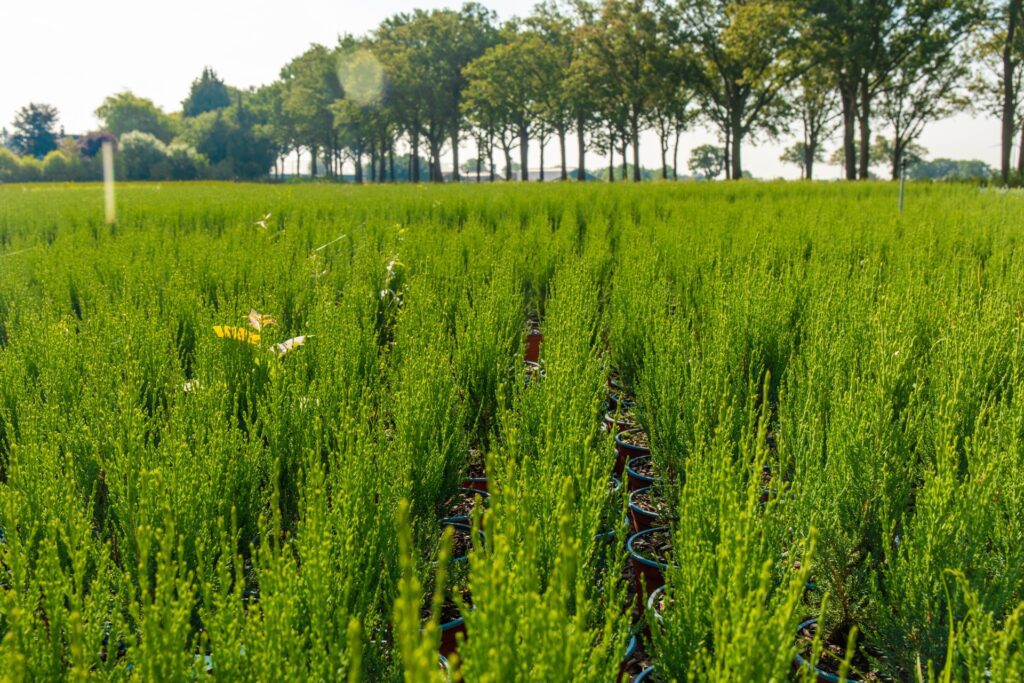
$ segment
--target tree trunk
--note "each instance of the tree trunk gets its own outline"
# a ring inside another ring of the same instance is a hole
[[[633,178],[634,182],[640,182],[641,178],[641,174],[639,160],[639,115],[634,113],[631,122],[631,130],[633,158]]]
[[[628,179],[628,160],[627,154],[628,144],[624,136],[620,150],[620,154],[622,163],[622,173],[621,177],[624,182]]]
[[[394,160],[394,141],[392,141],[390,145],[388,150],[388,154],[389,176],[390,182],[394,183],[396,179],[396,176]]]
[[[354,163],[355,167],[355,184],[363,184],[363,172],[362,155],[361,151],[357,151],[355,155]]]
[[[859,134],[858,175],[859,179],[864,180],[869,179],[870,157],[870,95],[868,91],[868,82],[866,76],[861,79],[860,90],[860,97],[858,117],[859,127]]]
[[[440,155],[441,141],[440,141],[430,143],[431,153],[431,180],[434,182],[443,182],[443,177],[440,164]]]
[[[539,161],[540,171],[539,178],[540,182],[544,182],[545,178],[544,163],[545,165],[545,141],[544,132],[542,132],[539,141],[540,145],[539,156]]]
[[[495,182],[494,148],[493,139],[493,132],[488,132],[488,150],[489,172],[489,177],[491,183]]]
[[[370,158],[370,183],[377,183],[377,150],[375,145],[371,147]]]
[[[296,177],[301,177],[301,148],[296,147]]]
[[[482,165],[482,156],[479,152],[479,149],[476,161],[476,181],[478,185],[481,181]]]
[[[676,132],[673,153],[673,180],[678,180],[678,156],[679,144],[681,133],[678,129]]]
[[[562,181],[566,181],[568,177],[566,159],[566,130],[563,128],[558,131],[561,163],[561,171],[560,178]]]
[[[412,155],[410,161],[411,166],[410,171],[410,177],[412,182],[416,183],[420,183],[420,170],[419,147],[419,134],[415,130],[412,135],[411,144],[412,147],[411,152]]]
[[[609,142],[608,174],[608,178],[609,182],[615,182],[614,147],[614,140]]]
[[[317,174],[317,146],[315,145],[311,147],[311,153],[312,157],[311,164],[311,177],[315,178]]]
[[[731,130],[729,126],[726,126],[725,130],[724,161],[723,167],[727,181],[732,178],[731,155]]]
[[[841,83],[840,88],[840,96],[842,108],[843,124],[843,143],[845,176],[847,180],[855,180],[857,176],[857,153],[855,141],[856,113],[856,89],[854,85],[849,83]]]
[[[519,130],[520,146],[520,165],[521,163],[520,178],[521,181],[528,181],[528,129],[526,125],[522,125]]]
[[[740,111],[737,110],[732,113],[731,120],[731,148],[730,152],[732,168],[731,176],[733,180],[739,180],[743,178],[741,151],[742,138],[743,134],[741,115]]]
[[[817,143],[805,143],[804,154],[804,160],[803,179],[811,180],[813,176],[813,169],[814,159],[817,149]]]
[[[458,145],[459,139],[458,125],[454,125],[451,134],[452,154],[453,162],[452,181],[456,183],[460,182],[459,153],[459,149]]]
[[[503,144],[503,149],[506,161],[505,178],[506,181],[511,181],[513,172],[512,168],[511,147]]]
[[[1014,90],[1015,71],[1017,67],[1014,47],[1015,39],[1022,8],[1022,0],[1010,0],[1007,6],[1006,31],[1002,54],[1002,79],[1003,93],[1001,131],[1001,173],[1003,182],[1007,183],[1009,179],[1011,154],[1016,116],[1015,106],[1016,102],[1016,94]]]
[[[892,166],[891,170],[893,182],[899,180],[901,173],[901,169],[906,142],[901,142],[898,135],[894,138],[893,145]]]
[[[1017,172],[1018,175],[1024,176],[1024,126],[1021,126],[1021,138],[1019,151],[1018,155]]]
[[[668,144],[668,134],[667,132],[659,136],[659,142],[661,154],[662,177],[663,181],[668,179],[668,166],[667,162]]]
[[[578,149],[578,159],[577,180],[582,182],[586,180],[585,169],[585,121],[583,116],[578,116],[576,121]]]

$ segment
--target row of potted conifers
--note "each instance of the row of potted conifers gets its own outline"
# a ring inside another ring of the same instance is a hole
[[[452,527],[454,531],[455,547],[452,560],[456,567],[464,567],[468,562],[468,553],[472,545],[471,508],[476,501],[487,507],[489,495],[487,476],[483,459],[471,459],[470,467],[459,491],[455,497],[458,501],[454,514],[442,520],[442,527]],[[447,671],[449,657],[456,652],[459,633],[465,638],[467,633],[464,616],[460,614],[453,600],[448,600],[442,608],[440,654],[441,668]],[[527,384],[543,374],[539,363],[541,345],[543,338],[537,318],[533,317],[527,320],[528,332],[525,339],[524,354],[525,375]],[[468,578],[468,573],[455,571],[456,580]],[[486,540],[482,530],[477,541],[482,543]],[[456,586],[451,590],[458,590],[465,587]]]
[[[670,527],[672,516],[667,488],[675,484],[658,476],[651,456],[647,434],[637,425],[632,402],[614,393],[609,400],[609,409],[605,416],[605,429],[613,434],[616,454],[615,475],[627,483],[629,516],[632,532],[625,542],[636,586],[637,599],[643,626],[636,631],[649,635],[650,623],[661,626],[663,613],[667,606],[665,575],[671,561],[672,533]],[[619,678],[623,679],[627,673],[627,663],[631,663],[642,646],[635,635],[630,639]],[[811,640],[818,621],[810,617],[797,626],[797,636],[803,640]],[[648,665],[632,677],[632,683],[651,682],[655,667]],[[815,678],[820,683],[838,683],[840,677],[815,667]],[[811,665],[799,653],[794,659],[794,671]],[[761,499],[762,505],[774,497],[774,489],[764,488]],[[771,473],[766,467],[765,486],[769,485]]]

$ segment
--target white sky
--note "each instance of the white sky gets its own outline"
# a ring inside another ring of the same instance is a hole
[[[394,13],[417,9],[460,5],[458,0],[380,0],[373,2],[350,0],[248,0],[184,0],[160,4],[122,0],[53,0],[43,3],[4,3],[0,24],[0,127],[9,126],[18,108],[32,101],[56,105],[67,132],[83,132],[98,126],[93,112],[107,95],[126,89],[151,99],[168,111],[179,109],[191,83],[206,65],[212,66],[225,81],[240,88],[274,81],[283,65],[315,42],[333,45],[340,33],[363,34]],[[998,122],[961,115],[928,127],[920,140],[932,157],[978,158],[994,166],[998,163]],[[757,177],[795,177],[797,169],[777,161],[785,142],[744,147],[744,165]],[[503,18],[528,14],[534,0],[488,0],[484,3]],[[715,139],[708,131],[698,129],[684,137],[679,153],[682,168],[692,147]],[[654,167],[660,163],[656,139],[649,135],[641,142],[641,164]],[[821,167],[816,175],[825,178],[839,177],[839,168]],[[557,163],[557,148],[553,143],[546,151],[546,166]],[[591,154],[586,165],[594,169],[602,164]],[[538,155],[532,150],[530,165],[535,167]],[[462,158],[476,154],[467,147]]]

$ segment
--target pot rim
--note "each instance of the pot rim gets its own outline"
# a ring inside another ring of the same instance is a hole
[[[667,563],[662,563],[645,557],[639,554],[633,547],[633,543],[638,536],[663,531],[670,531],[669,527],[661,526],[643,530],[630,535],[627,541],[627,550],[631,558],[647,566],[663,570],[667,569],[671,566]]]
[[[649,490],[655,487],[654,485],[649,485],[633,491],[629,493],[628,505],[629,509],[645,517],[656,520],[662,518],[659,513],[641,508],[634,504],[633,499],[635,495]]]
[[[813,669],[815,675],[819,681],[823,680],[829,683],[839,683],[841,679],[836,675],[825,671],[817,667],[811,667],[810,661],[809,663],[798,651],[794,656],[794,664],[801,668]],[[811,617],[800,623],[796,629],[798,633],[811,625],[818,626],[818,621],[817,617]],[[846,677],[847,683],[861,683],[861,679]]]
[[[628,433],[645,432],[642,428],[637,427],[637,428],[622,430],[615,434],[614,439],[616,445],[631,451],[635,451],[639,455],[650,455],[650,447],[642,447],[627,443],[621,440],[621,436]]]

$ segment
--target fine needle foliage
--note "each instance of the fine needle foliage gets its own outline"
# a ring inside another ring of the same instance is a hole
[[[0,186],[0,676],[14,680],[123,680],[578,681],[607,683],[653,664],[649,681],[814,681],[824,672],[853,681],[1018,681],[1024,673],[1024,297],[1020,237],[1024,198],[962,186],[909,186],[902,215],[887,184],[740,183],[387,187],[204,184],[120,185],[118,222],[105,223],[99,186]],[[628,473],[616,481],[615,416],[635,421],[652,454],[646,472],[658,485],[635,498],[666,530],[639,550],[660,567],[665,587],[653,600],[626,547],[635,523]],[[457,613],[465,622],[444,667],[440,624]],[[524,364],[528,331],[542,332],[538,363]],[[452,531],[450,516],[473,526]],[[634,634],[641,645],[624,664]]]

